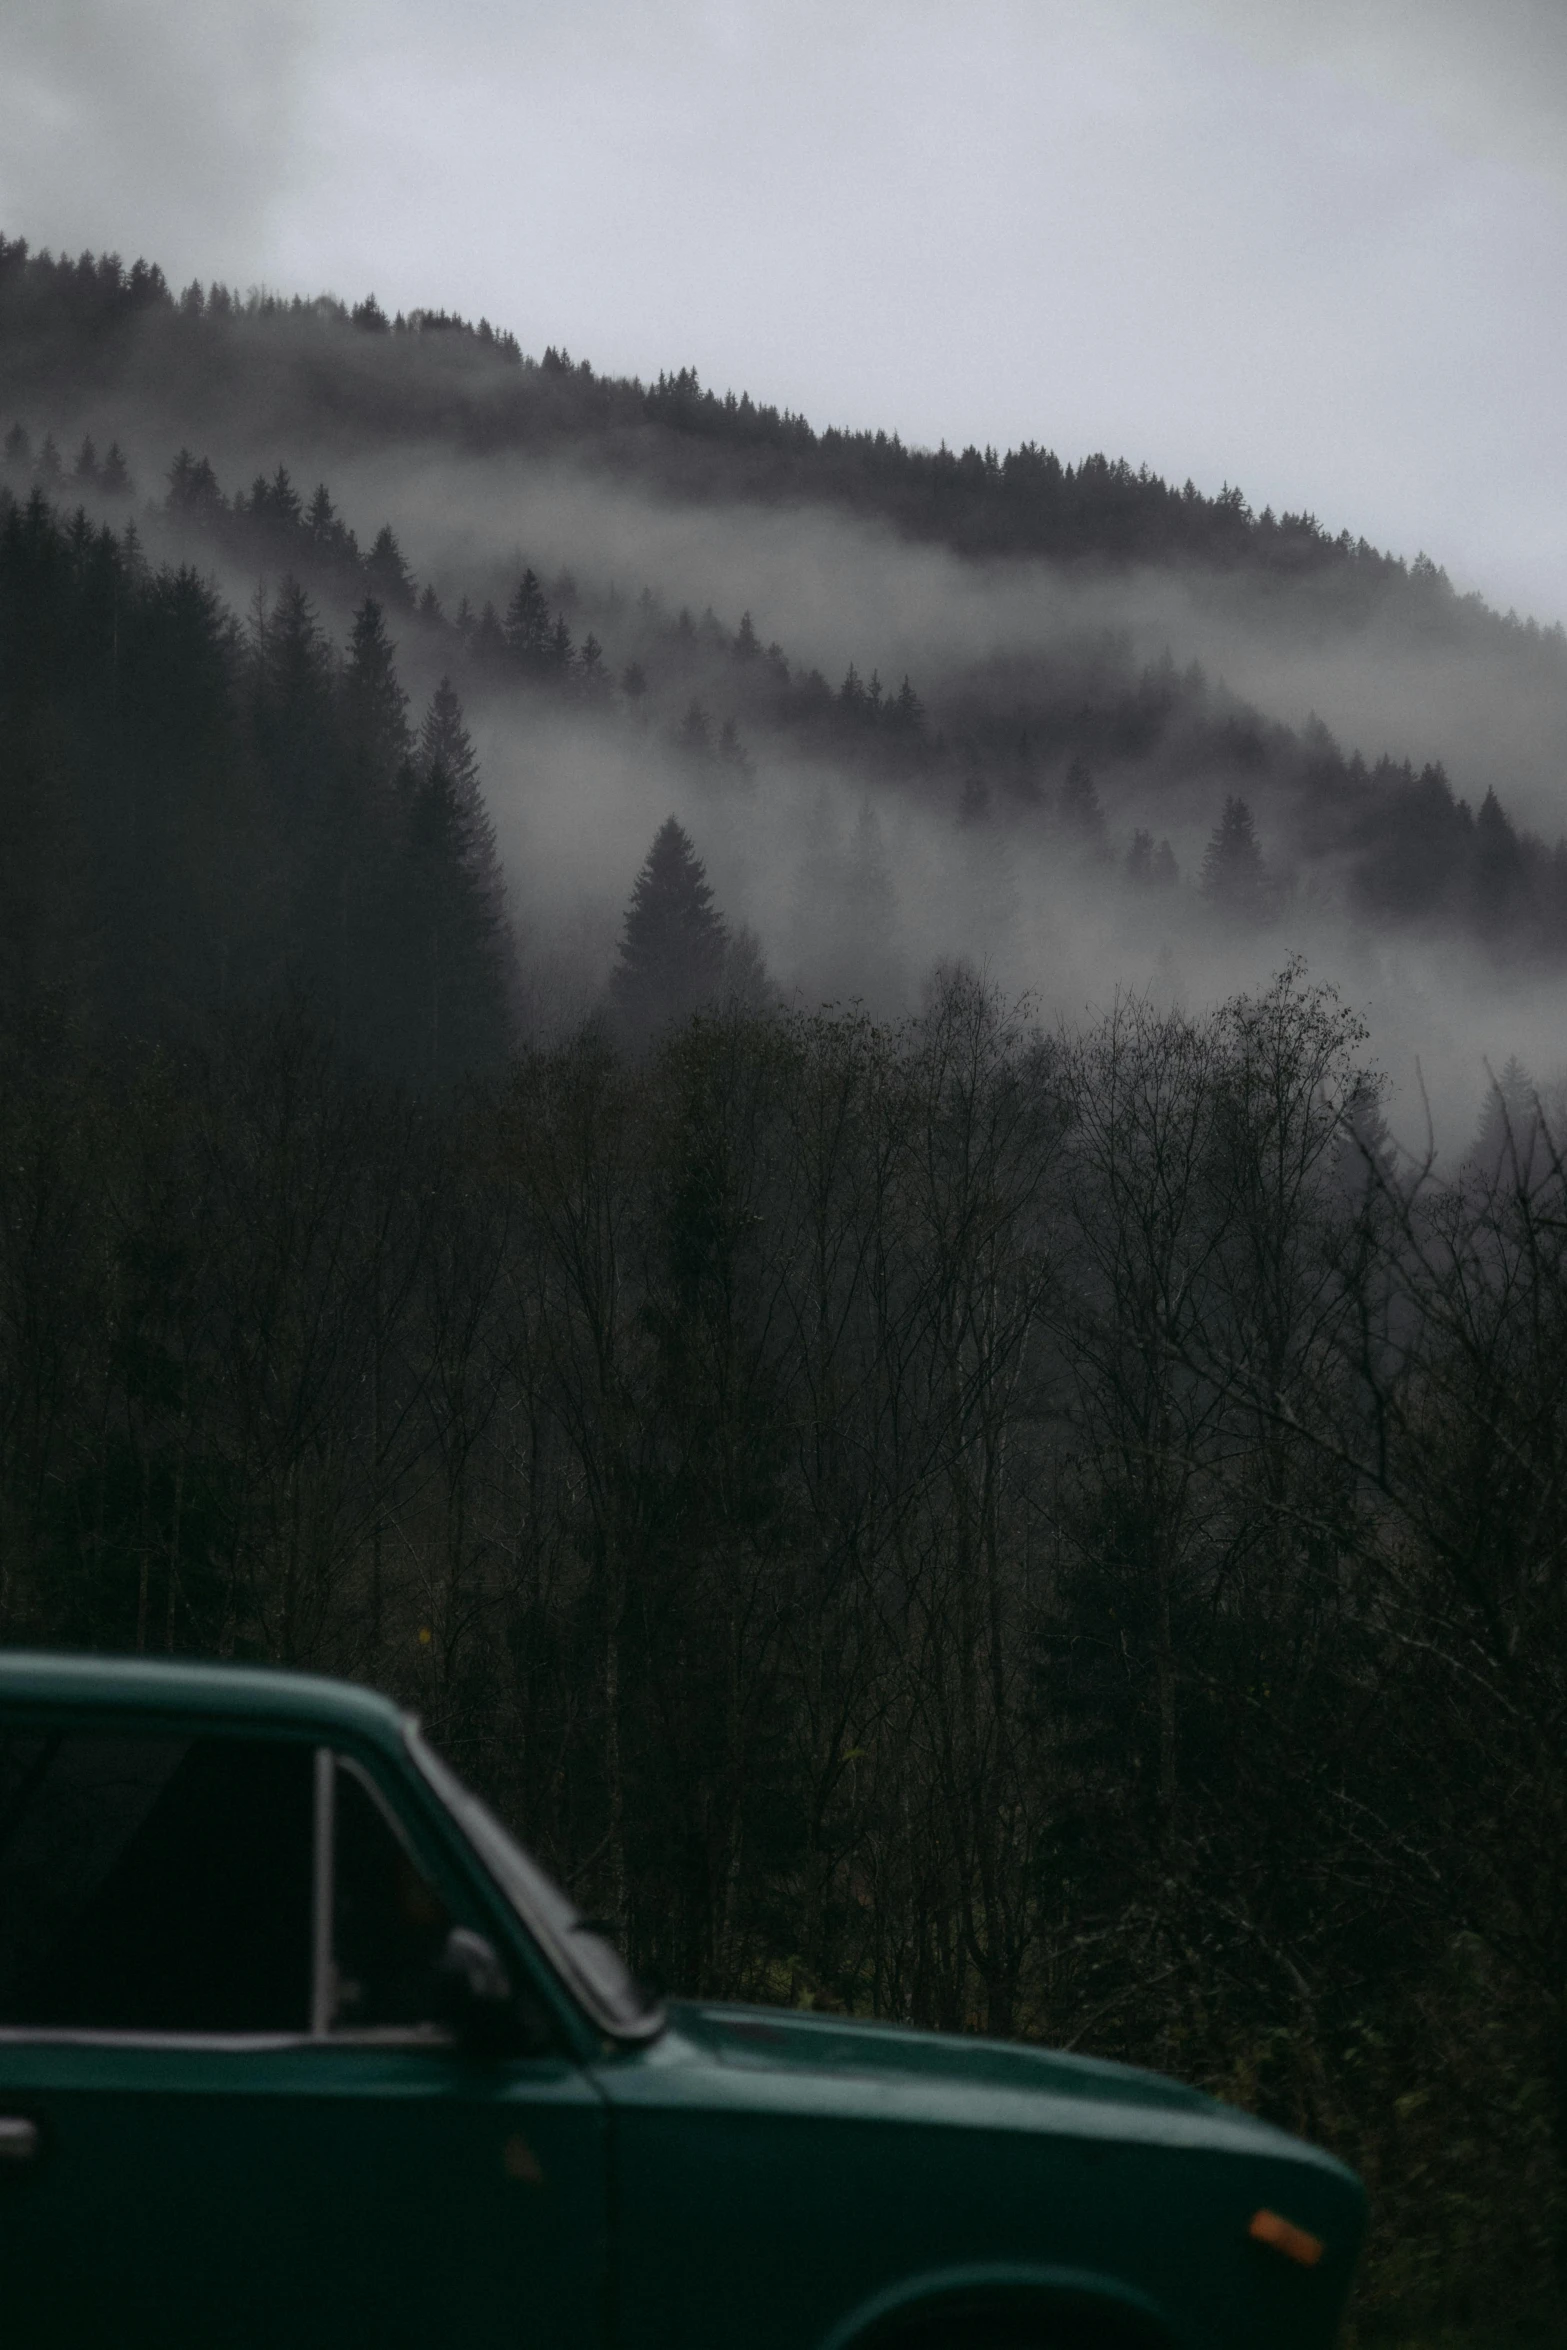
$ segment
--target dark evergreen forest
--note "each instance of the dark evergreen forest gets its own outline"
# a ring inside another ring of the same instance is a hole
[[[757,633],[747,612],[698,616],[649,581],[638,598],[564,570],[550,582],[521,558],[509,574],[471,578],[446,599],[415,579],[390,521],[360,546],[324,482],[293,481],[290,458],[428,447],[541,461],[564,450],[596,476],[689,504],[841,512],[987,562],[1029,554],[1096,578],[1138,566],[1225,582],[1222,593],[1302,636],[1343,635],[1375,615],[1428,660],[1477,674],[1476,695],[1501,707],[1544,697],[1558,734],[1567,705],[1567,639],[1458,595],[1425,556],[1409,565],[1302,516],[1255,515],[1238,489],[1210,497],[1100,457],[1069,468],[1042,449],[921,453],[882,433],[823,432],[752,401],[702,392],[688,370],[645,385],[606,377],[554,350],[526,359],[511,336],[437,311],[387,318],[372,297],[356,306],[194,286],[175,296],[155,267],[103,258],[54,259],[0,239],[0,412],[10,403],[5,477],[20,498],[36,485],[56,504],[82,498],[97,521],[162,519],[161,556],[202,572],[298,581],[343,622],[368,594],[393,624],[411,619],[421,666],[447,670],[472,693],[565,696],[603,720],[653,721],[689,766],[747,777],[762,754],[821,763],[907,805],[994,830],[1045,862],[1084,852],[1130,887],[1202,875],[1203,845],[1232,797],[1246,802],[1265,852],[1263,884],[1226,896],[1223,869],[1208,868],[1221,907],[1262,923],[1327,894],[1366,932],[1461,936],[1508,968],[1567,949],[1567,842],[1538,835],[1510,804],[1505,770],[1464,791],[1442,762],[1272,718],[1198,663],[1139,658],[1128,635],[1103,626],[1043,643],[1029,657],[950,655],[936,675],[881,679],[848,642],[831,673]],[[224,483],[201,442],[236,440],[265,457],[251,482]],[[133,432],[156,449],[156,478],[136,482],[121,450]]]
[[[1426,771],[1271,721],[1200,672],[1100,649],[922,679],[821,673],[752,625],[522,565],[455,596],[415,577],[392,522],[362,540],[288,465],[305,403],[342,435],[574,436],[696,495],[834,496],[971,551],[1021,543],[1105,559],[1181,546],[1237,566],[1396,581],[1454,631],[1507,632],[1430,572],[1116,468],[915,452],[703,394],[689,376],[630,386],[456,319],[168,290],[155,270],[0,251],[0,394],[13,402],[0,527],[0,1639],[263,1659],[361,1676],[397,1693],[657,1982],[1061,2042],[1170,2069],[1332,2144],[1367,2175],[1376,2217],[1357,2318],[1364,2333],[1549,2312],[1567,2268],[1567,1166],[1555,1104],[1503,1069],[1466,1155],[1401,1151],[1364,1026],[1287,948],[1285,913],[1317,870],[1359,919],[1549,973],[1567,945],[1567,853]],[[1126,994],[1099,1016],[1051,1020],[966,963],[922,971],[900,1006],[782,994],[758,938],[720,904],[695,832],[655,796],[684,776],[695,808],[753,805],[786,758],[852,779],[860,828],[840,890],[861,946],[877,929],[877,812],[914,805],[959,857],[977,837],[1056,860],[1072,881],[1279,950],[1275,978],[1198,1010]],[[656,776],[638,837],[615,844],[624,917],[583,1018],[540,1021],[469,713],[626,743]],[[275,431],[268,470],[229,487],[192,435],[242,377]],[[1132,765],[1202,795],[1201,857],[1118,815],[1114,780]],[[140,451],[162,385],[171,445],[149,478]],[[126,425],[76,438],[88,390]]]

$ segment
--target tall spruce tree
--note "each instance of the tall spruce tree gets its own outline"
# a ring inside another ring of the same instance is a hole
[[[611,980],[611,999],[622,1024],[632,1038],[643,1039],[713,1002],[723,991],[728,934],[690,837],[672,815],[657,832],[628,904],[618,959]]]
[[[273,945],[278,963],[299,973],[313,991],[321,982],[325,925],[333,895],[332,871],[341,852],[342,757],[332,660],[309,596],[296,580],[287,576],[270,605],[259,590],[252,615],[253,637],[247,695],[249,727],[261,794],[272,815],[270,892],[279,915]]]
[[[512,663],[522,675],[535,676],[545,673],[550,666],[552,638],[550,612],[542,587],[534,571],[529,566],[525,571],[508,604],[503,625],[505,649]]]
[[[452,681],[443,675],[422,721],[418,747],[418,766],[422,786],[431,787],[441,778],[440,790],[451,798],[454,850],[466,879],[478,928],[508,996],[515,976],[515,950],[507,914],[505,878],[493,827],[483,795],[477,758]]]
[[[1524,853],[1517,833],[1492,789],[1488,787],[1475,821],[1471,890],[1473,917],[1482,934],[1501,934],[1515,921],[1526,886]]]
[[[509,975],[505,924],[487,898],[471,864],[471,828],[462,796],[439,756],[418,775],[409,818],[407,911],[400,925],[404,988],[410,988],[414,1079],[435,1088],[502,1062],[509,1042]]]
[[[1266,910],[1267,876],[1250,809],[1245,800],[1233,795],[1226,799],[1224,810],[1205,850],[1200,882],[1202,893],[1212,904],[1233,915],[1255,919]]]
[[[354,619],[343,680],[343,703],[349,759],[359,791],[368,799],[384,793],[397,779],[409,755],[406,695],[397,676],[394,645],[387,634],[381,606],[374,597],[367,597]]]
[[[395,610],[412,611],[416,601],[415,583],[391,527],[386,524],[377,534],[365,563],[366,575],[380,597]]]

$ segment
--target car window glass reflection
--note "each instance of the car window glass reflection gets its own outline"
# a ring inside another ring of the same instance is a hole
[[[240,1738],[18,1733],[0,1729],[0,2026],[185,2033],[298,2033],[308,2023],[313,1802],[311,1752],[291,1742]]]
[[[333,1950],[336,1971],[333,2022],[336,2030],[424,2027],[439,2019],[436,1969],[452,1920],[444,1904],[389,1821],[378,1800],[354,1766],[339,1762],[335,1773]]]

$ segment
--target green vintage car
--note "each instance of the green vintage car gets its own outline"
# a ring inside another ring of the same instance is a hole
[[[19,2350],[236,2350],[239,2345],[668,2350],[977,2350],[978,2345],[1179,2345],[1181,2350],[1314,2350],[1332,2339],[1364,2222],[1358,2182],[1329,2157],[1167,2079],[1081,2058],[785,2011],[647,2000],[611,1950],[386,1700],[355,1688],[281,1672],[0,1654],[0,2339]]]

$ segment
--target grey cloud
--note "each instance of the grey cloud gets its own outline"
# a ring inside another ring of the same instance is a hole
[[[1252,939],[1219,937],[1189,890],[1225,786],[1204,774],[1149,795],[1133,769],[1099,777],[1117,842],[1137,823],[1171,835],[1189,886],[1156,911],[1109,878],[1084,877],[1050,837],[963,835],[930,803],[794,755],[782,740],[757,741],[761,778],[749,793],[703,783],[670,757],[661,736],[480,692],[471,715],[543,1017],[580,1018],[604,983],[630,884],[658,821],[673,808],[695,837],[727,916],[755,926],[775,977],[801,1002],[864,992],[877,1011],[899,1009],[938,956],[967,956],[1008,991],[1034,990],[1046,1015],[1074,1019],[1121,984],[1197,1005],[1261,983],[1295,950],[1367,1014],[1394,1089],[1396,1131],[1418,1146],[1428,1094],[1444,1145],[1466,1136],[1492,1066],[1515,1050],[1544,1082],[1559,1076],[1567,984],[1531,970],[1509,976],[1458,941],[1385,936],[1353,919],[1305,873],[1290,917]],[[509,458],[464,461],[409,452],[334,467],[334,484],[362,537],[389,511],[421,577],[433,573],[449,607],[460,591],[503,597],[524,558],[547,575],[567,564],[586,590],[655,581],[672,602],[713,603],[729,627],[748,606],[760,631],[839,678],[846,658],[893,681],[907,665],[927,695],[988,656],[1018,671],[1048,649],[1120,636],[1138,659],[1195,657],[1286,719],[1325,716],[1347,747],[1448,761],[1455,787],[1475,804],[1492,783],[1514,815],[1554,836],[1566,821],[1567,727],[1558,654],[1519,632],[1510,649],[1431,645],[1394,608],[1338,630],[1304,603],[1252,604],[1214,574],[1169,572],[1093,577],[1035,562],[975,564],[833,512],[732,506],[673,507],[572,468]],[[854,953],[840,884],[848,845],[867,799],[878,814],[893,899],[883,965],[902,979],[881,993]],[[1265,850],[1276,853],[1284,812],[1258,799]]]
[[[1567,13],[1557,0],[1264,0],[1177,0],[1192,16],[1264,58],[1319,66],[1434,117],[1454,143],[1537,172],[1567,187]],[[1127,0],[1135,14],[1169,23],[1170,0]]]
[[[1034,561],[977,565],[936,547],[912,545],[870,524],[831,512],[667,505],[567,467],[517,459],[459,460],[401,452],[394,461],[320,459],[362,531],[393,511],[419,573],[433,572],[449,599],[464,590],[503,595],[525,552],[546,574],[562,566],[632,589],[649,580],[698,611],[709,599],[731,627],[748,607],[764,638],[778,636],[794,657],[839,673],[847,657],[894,684],[906,669],[927,692],[952,668],[991,657],[1025,658],[1047,643],[1122,632],[1140,659],[1198,660],[1269,711],[1297,725],[1315,712],[1350,748],[1448,763],[1456,789],[1476,803],[1492,785],[1519,819],[1553,837],[1567,825],[1567,719],[1557,662],[1520,634],[1509,654],[1426,643],[1393,613],[1374,615],[1356,631],[1328,631],[1308,605],[1252,606],[1216,576],[1162,571],[1091,581]],[[228,460],[230,471],[266,460],[259,448]]]
[[[1468,584],[1554,615],[1567,608],[1559,534],[1562,305],[1551,298],[1567,248],[1567,12],[1550,0],[1152,0],[743,0],[579,0],[377,0],[0,0],[0,224],[37,242],[155,253],[169,272],[456,307],[631,373],[682,365],[830,423],[894,427],[915,442],[1046,440],[1069,459],[1103,447],[1210,489],[1238,479],[1258,504],[1301,506],[1409,552],[1424,544]],[[1475,156],[1537,165],[1546,178],[1473,166]]]
[[[257,221],[287,173],[309,42],[310,12],[302,0],[51,0],[0,0],[0,222],[42,246],[145,251],[171,269],[237,277],[255,252]]]

